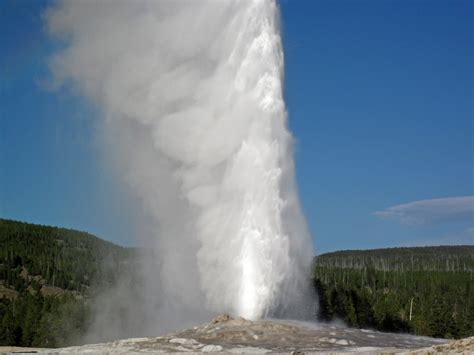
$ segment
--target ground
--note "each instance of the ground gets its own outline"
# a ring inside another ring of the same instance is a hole
[[[389,354],[393,353],[416,354],[430,354],[438,352],[463,352],[468,353],[474,350],[474,337],[455,342],[449,342],[444,339],[437,339],[401,334],[385,333],[374,331],[348,328],[340,326],[321,325],[296,321],[267,320],[251,321],[241,318],[234,319],[227,315],[222,315],[215,318],[209,323],[158,337],[126,339],[107,343],[57,349],[28,349],[0,348],[0,352],[10,352],[15,351],[63,354],[80,353],[95,353],[99,354],[120,353],[158,353],[187,352],[200,353],[204,352],[259,353],[271,352],[276,353],[350,353],[357,352],[373,354]]]

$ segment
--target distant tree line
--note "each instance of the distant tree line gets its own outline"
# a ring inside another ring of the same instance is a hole
[[[397,248],[359,251],[347,251],[325,254],[315,258],[313,279],[314,285],[319,297],[319,320],[330,321],[336,319],[342,319],[350,326],[394,332],[403,332],[434,337],[453,338],[460,338],[474,335],[474,293],[472,288],[474,284],[474,246],[445,246],[437,247]]]

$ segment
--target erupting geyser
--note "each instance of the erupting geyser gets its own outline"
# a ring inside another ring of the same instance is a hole
[[[156,307],[158,316],[171,306],[177,311],[202,308],[201,294],[207,309],[213,312],[228,312],[252,319],[293,311],[305,292],[307,273],[312,254],[312,245],[300,210],[294,179],[291,136],[286,127],[286,113],[283,97],[283,59],[278,8],[275,1],[254,0],[232,1],[104,1],[95,2],[71,1],[59,2],[46,16],[49,30],[54,34],[64,35],[65,46],[52,61],[52,70],[58,82],[70,81],[80,93],[93,101],[103,114],[126,179],[141,199],[152,221],[160,268],[146,275],[157,283],[161,307]]]

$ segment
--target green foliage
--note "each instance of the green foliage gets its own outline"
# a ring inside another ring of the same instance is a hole
[[[460,338],[474,335],[474,298],[472,287],[474,276],[474,246],[447,246],[443,247],[400,248],[357,251],[345,251],[325,254],[315,258],[314,267],[314,285],[319,297],[319,319],[328,321],[337,318],[342,319],[351,326],[369,328],[385,331],[408,332],[419,335],[449,338]]]
[[[316,257],[314,265],[314,286],[319,296],[319,319],[326,321],[342,319],[352,326],[438,337],[459,338],[474,335],[474,246],[400,248],[358,251],[344,251],[326,254]],[[102,288],[107,288],[129,269],[136,250],[120,247],[83,232],[0,219],[0,345],[47,347],[75,345],[87,329],[90,321],[90,301]]]
[[[89,234],[72,230],[30,224],[0,219],[0,345],[51,347],[72,345],[85,333],[89,322],[89,301],[100,289],[110,286],[128,266],[133,254],[133,250],[117,246]],[[15,296],[11,296],[11,292],[15,292]]]
[[[26,268],[29,276],[39,276],[49,285],[61,288],[65,290],[87,293],[92,280],[101,285],[113,283],[118,268],[125,266],[123,262],[131,254],[130,250],[100,239],[90,234],[67,229],[44,226],[0,219],[0,243],[2,247],[0,251],[0,280],[4,280],[5,286],[12,286],[19,292],[24,291],[25,283],[24,277],[21,276],[22,268]]]

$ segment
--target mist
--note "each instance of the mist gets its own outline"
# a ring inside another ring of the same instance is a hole
[[[67,89],[87,99],[97,108],[106,136],[103,143],[107,158],[116,165],[117,179],[124,180],[130,192],[141,202],[143,217],[136,234],[137,244],[146,246],[147,250],[130,275],[124,275],[119,285],[102,296],[95,305],[95,316],[91,331],[97,339],[141,335],[155,335],[159,332],[206,321],[215,314],[225,312],[250,319],[269,317],[302,318],[311,303],[308,282],[313,246],[300,205],[294,176],[293,141],[287,126],[287,114],[283,97],[284,63],[278,6],[275,1],[59,1],[45,13],[45,23],[50,34],[62,42],[50,63],[53,81],[57,89]],[[131,286],[131,281],[139,279],[140,287]]]

